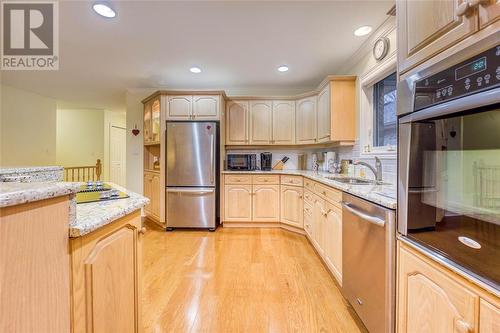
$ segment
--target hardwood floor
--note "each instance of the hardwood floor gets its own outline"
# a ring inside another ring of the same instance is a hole
[[[145,332],[335,332],[359,332],[364,331],[350,312],[336,284],[305,237],[294,233],[279,229],[252,229],[220,228],[214,233],[202,231],[182,231],[166,232],[149,224],[144,241],[144,267],[143,320]]]

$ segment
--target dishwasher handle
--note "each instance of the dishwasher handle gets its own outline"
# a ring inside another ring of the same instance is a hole
[[[372,216],[358,210],[352,207],[349,202],[342,201],[341,203],[342,207],[349,211],[351,213],[361,218],[362,219],[380,227],[384,227],[385,225],[385,221],[377,217]]]

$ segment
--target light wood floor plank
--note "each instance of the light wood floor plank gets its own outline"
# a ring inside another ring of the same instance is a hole
[[[143,317],[145,332],[232,332],[361,332],[365,331],[346,304],[335,282],[305,237],[291,232],[275,228],[263,229],[218,228],[216,232],[194,231],[176,231],[168,233],[148,223],[148,229],[144,241],[144,268]]]

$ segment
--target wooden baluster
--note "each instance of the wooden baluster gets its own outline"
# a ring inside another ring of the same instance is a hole
[[[96,168],[96,173],[97,179],[99,182],[100,178],[102,171],[102,167],[101,160],[99,159],[97,159]]]

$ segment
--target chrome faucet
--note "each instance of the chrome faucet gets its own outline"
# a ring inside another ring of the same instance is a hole
[[[381,160],[377,157],[375,157],[375,168],[369,164],[365,162],[361,161],[356,161],[355,160],[354,165],[361,165],[365,166],[371,170],[374,173],[376,180],[377,183],[382,183],[382,165]]]

